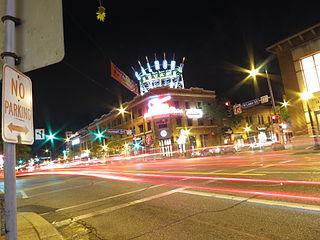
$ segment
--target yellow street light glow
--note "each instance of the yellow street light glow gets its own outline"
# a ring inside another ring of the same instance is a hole
[[[49,150],[47,149],[45,149],[45,152],[49,152]]]
[[[300,94],[301,99],[306,101],[310,99],[310,97],[311,99],[313,95],[312,94],[312,93],[306,91]]]
[[[290,104],[286,101],[284,101],[282,104],[283,107],[286,107]]]
[[[70,142],[70,138],[66,138],[65,141],[65,142],[69,143],[67,142]]]
[[[250,76],[252,77],[256,77],[254,76],[258,75],[259,71],[258,69],[252,68],[252,69],[248,71]]]
[[[189,135],[190,134],[190,130],[188,129],[185,130],[185,135]]]
[[[251,128],[247,126],[247,127],[244,128],[244,131],[248,132],[251,131]]]
[[[120,107],[118,110],[120,114],[123,114],[127,111],[122,107]]]
[[[108,146],[107,145],[103,145],[102,148],[104,151],[108,150]]]

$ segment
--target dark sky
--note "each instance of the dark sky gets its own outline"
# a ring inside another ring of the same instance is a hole
[[[230,98],[232,102],[243,102],[254,98],[252,80],[235,91],[230,90],[246,76],[231,69],[230,64],[249,68],[248,51],[253,51],[256,63],[263,62],[269,55],[264,48],[295,33],[319,22],[319,12],[317,7],[310,3],[298,1],[285,4],[269,1],[264,2],[258,1],[253,4],[246,1],[218,1],[226,3],[217,5],[214,1],[101,1],[107,12],[107,17],[104,23],[96,20],[96,14],[99,4],[98,0],[77,1],[73,0],[63,0],[64,15],[65,57],[62,62],[27,73],[33,82],[35,128],[41,128],[64,131],[69,130],[75,131],[89,123],[118,104],[119,100],[129,101],[134,95],[110,77],[109,60],[111,60],[130,77],[134,78],[131,66],[138,67],[137,59],[144,61],[146,55],[152,60],[155,52],[160,59],[165,51],[169,59],[175,52],[176,60],[180,61],[185,56],[184,78],[186,87],[200,87],[216,91],[217,96]],[[281,81],[276,58],[268,66],[268,71],[280,77],[272,83],[277,99],[281,96]],[[259,80],[261,95],[268,94],[266,82],[263,78]]]

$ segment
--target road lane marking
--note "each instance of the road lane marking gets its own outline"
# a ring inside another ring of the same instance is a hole
[[[147,187],[132,191],[119,194],[95,200],[79,204],[70,206],[68,207],[57,209],[55,212],[65,211],[66,210],[79,207],[82,206],[107,200],[123,196],[128,195],[135,193],[144,191],[145,190],[154,188],[159,187],[165,185],[163,184],[157,184],[159,185],[154,185],[150,187]],[[46,212],[48,213],[39,214],[42,215],[46,215],[52,213],[50,212]]]
[[[57,227],[61,227],[80,220],[111,212],[130,206],[156,199],[170,195],[183,190],[187,188],[186,187],[182,187],[165,192],[155,195],[136,200],[126,203],[114,206],[104,209],[74,217],[64,220],[55,223],[53,224]]]
[[[320,212],[320,206],[307,204],[290,202],[262,199],[252,198],[237,196],[207,192],[203,192],[191,190],[186,190],[184,189],[177,192],[181,193],[195,195],[207,197],[211,197],[236,201],[244,201],[253,203],[257,203],[265,205],[278,206],[286,207],[291,208],[305,210],[310,210]]]
[[[240,172],[238,173],[234,173],[210,172],[170,172],[164,171],[166,172],[158,171],[141,171],[127,170],[122,172],[135,173],[156,173],[173,174],[193,174],[198,175],[196,174],[203,175],[242,175],[259,176],[263,176],[267,174],[256,173],[258,174],[248,174],[244,172],[245,173]]]
[[[21,195],[23,199],[29,198],[28,197],[28,195],[24,192],[26,191],[21,190],[19,191],[18,191]]]

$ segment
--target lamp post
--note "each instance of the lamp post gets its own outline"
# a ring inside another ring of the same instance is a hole
[[[317,138],[315,128],[312,116],[311,111],[309,104],[309,99],[312,98],[312,94],[310,92],[306,92],[306,91],[302,93],[301,94],[301,99],[305,101],[307,107],[308,115],[310,120],[311,128],[313,136],[314,144],[314,150],[320,150],[320,146],[318,140],[318,136]]]
[[[268,86],[269,91],[272,104],[273,111],[276,116],[277,114],[277,112],[274,97],[273,91],[269,76],[267,69],[266,67],[265,69],[265,74]],[[259,75],[259,69],[251,68],[253,69],[249,70],[249,76],[250,76],[254,78],[258,75]],[[272,135],[274,135],[274,126],[272,122]],[[280,135],[280,140],[282,144],[283,142],[283,138],[281,133]],[[273,139],[273,136],[272,137]]]
[[[126,111],[126,108],[123,108],[121,105],[121,107],[116,110],[120,113],[119,114],[123,115],[126,114],[130,114],[131,124],[131,128],[132,134],[133,140],[135,136],[134,131],[134,124],[133,119],[132,108],[130,112]],[[136,142],[135,139],[134,142]]]

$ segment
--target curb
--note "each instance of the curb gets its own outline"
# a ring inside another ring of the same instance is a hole
[[[54,240],[63,240],[63,238],[61,234],[57,231],[55,227],[42,217],[39,215],[35,213],[31,212],[21,212],[17,214],[18,226],[18,239],[25,240],[23,239],[35,240],[39,239]]]

